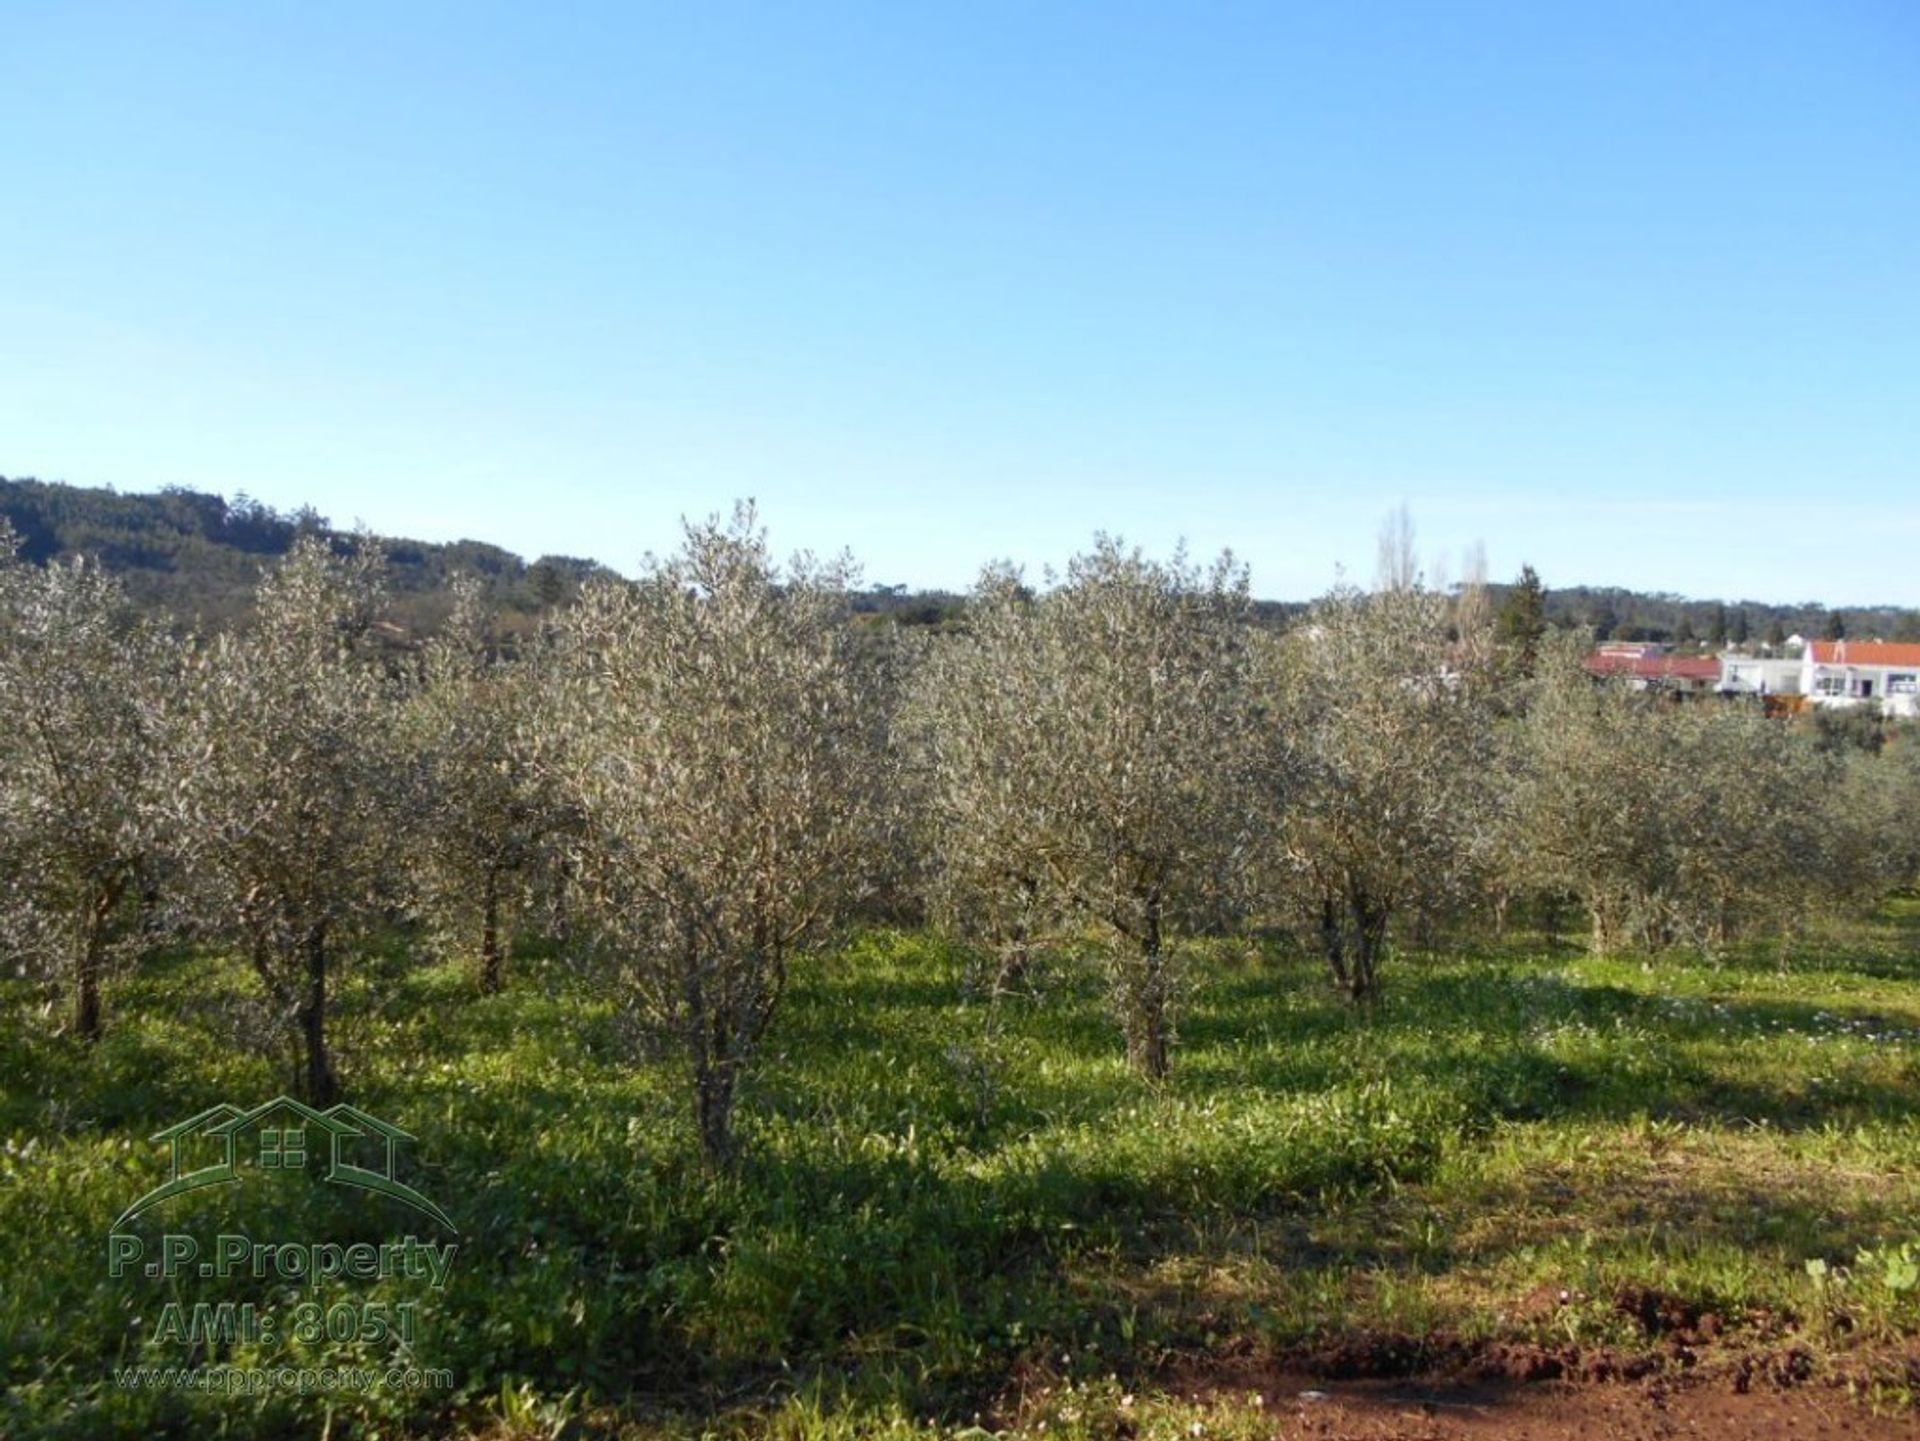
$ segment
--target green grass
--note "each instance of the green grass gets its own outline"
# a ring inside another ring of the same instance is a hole
[[[741,1106],[745,1161],[729,1178],[703,1172],[675,1068],[634,1056],[614,1011],[554,962],[529,958],[506,995],[482,999],[458,966],[413,966],[398,945],[346,968],[338,1030],[352,1100],[417,1135],[405,1172],[458,1222],[460,1254],[444,1295],[407,1279],[331,1285],[320,1298],[421,1303],[418,1344],[237,1346],[237,1364],[411,1361],[452,1371],[453,1391],[253,1397],[120,1391],[115,1365],[186,1360],[182,1346],[150,1339],[163,1300],[307,1300],[296,1284],[108,1278],[104,1237],[120,1208],[166,1175],[153,1132],[220,1100],[251,1103],[283,1090],[287,1064],[242,1042],[261,1031],[245,967],[205,954],[164,957],[114,992],[110,1035],[94,1050],[59,1036],[26,987],[0,992],[0,1432],[17,1436],[559,1434],[573,1417],[650,1434],[797,1436],[966,1429],[1035,1366],[1116,1406],[1127,1377],[1149,1377],[1166,1356],[1380,1331],[1631,1344],[1634,1324],[1610,1303],[1621,1285],[1647,1285],[1723,1314],[1733,1333],[1772,1318],[1827,1346],[1920,1335],[1920,1295],[1900,1287],[1897,1247],[1920,1238],[1920,905],[1909,900],[1785,959],[1769,948],[1714,964],[1683,956],[1602,960],[1510,942],[1469,954],[1397,959],[1383,1005],[1359,1015],[1332,996],[1311,960],[1227,943],[1199,948],[1172,1081],[1156,1088],[1127,1073],[1095,979],[1061,962],[1046,995],[989,1005],[967,993],[964,960],[931,936],[873,932],[804,966]],[[288,1180],[167,1203],[164,1229],[375,1242],[432,1225],[364,1194]]]

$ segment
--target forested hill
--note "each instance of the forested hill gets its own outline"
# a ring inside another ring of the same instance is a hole
[[[94,558],[121,578],[135,602],[197,627],[220,628],[247,614],[262,566],[285,554],[302,533],[320,532],[350,544],[352,533],[338,528],[311,506],[284,513],[242,494],[233,499],[177,487],[142,495],[0,476],[0,513],[23,540],[22,555],[34,564],[77,553]],[[548,554],[530,562],[499,545],[473,540],[439,543],[380,536],[391,563],[392,620],[418,635],[432,631],[447,612],[452,577],[464,573],[482,576],[511,630],[517,617],[529,623],[543,611],[568,602],[589,577],[614,573],[596,561]],[[902,586],[881,586],[856,596],[855,609],[913,624],[941,624],[960,614],[961,597],[939,592],[910,592]]]
[[[300,534],[317,531],[347,537],[311,507],[285,514],[242,494],[234,500],[177,487],[150,494],[127,494],[38,481],[0,479],[0,512],[23,539],[23,556],[37,564],[69,554],[91,555],[120,576],[135,601],[191,624],[218,628],[245,614],[263,565],[285,554]],[[531,616],[570,597],[587,577],[605,570],[594,561],[547,555],[530,564],[501,546],[470,540],[439,544],[384,537],[389,557],[395,621],[417,631],[431,630],[445,613],[450,579],[464,572],[483,577],[503,611]]]
[[[312,507],[284,513],[242,494],[233,500],[177,487],[142,495],[0,476],[0,512],[23,539],[24,557],[38,564],[69,553],[90,555],[119,575],[136,601],[196,626],[222,627],[245,613],[263,564],[287,552],[297,535],[313,530],[347,538]],[[1609,588],[1559,588],[1546,576],[1545,617],[1556,626],[1592,626],[1600,637],[1707,645],[1796,634],[1816,638],[1832,633],[1836,614],[1818,600],[1792,603],[1698,599]],[[505,615],[529,619],[571,598],[587,577],[608,572],[594,560],[548,555],[530,562],[499,545],[473,540],[439,543],[383,537],[392,564],[393,620],[418,634],[433,629],[445,612],[450,579],[461,572],[482,576]],[[943,625],[959,616],[962,598],[943,592],[917,592],[895,585],[875,587],[855,597],[855,610],[909,624]],[[1847,636],[1920,640],[1920,612],[1882,605],[1839,612],[1838,625]],[[1281,622],[1302,608],[1301,601],[1259,603],[1262,620]],[[1507,587],[1495,585],[1496,603]]]

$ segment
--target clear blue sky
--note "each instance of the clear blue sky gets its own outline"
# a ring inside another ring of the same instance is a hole
[[[873,582],[964,585],[988,557],[1057,564],[1103,527],[1154,548],[1237,549],[1262,595],[1300,597],[1371,570],[1378,521],[1404,499],[1429,555],[1483,542],[1496,580],[1531,560],[1549,584],[1612,583],[1733,597],[1920,603],[1920,7],[1907,0],[1640,3],[1014,4],[191,4],[0,0],[0,473],[143,491],[174,483],[317,508],[385,531],[593,556],[622,568],[675,541],[677,520],[756,495],[780,548],[853,549]]]

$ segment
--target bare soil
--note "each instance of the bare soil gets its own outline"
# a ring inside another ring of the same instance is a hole
[[[1612,1441],[1661,1441],[1665,1438],[1848,1438],[1853,1441],[1920,1441],[1920,1413],[1896,1404],[1920,1395],[1920,1344],[1824,1360],[1788,1337],[1774,1343],[1723,1345],[1717,1317],[1680,1308],[1656,1292],[1619,1297],[1622,1309],[1640,1310],[1652,1345],[1640,1350],[1383,1335],[1348,1337],[1270,1357],[1201,1360],[1175,1369],[1166,1384],[1179,1395],[1246,1402],[1256,1393],[1279,1438],[1306,1437],[1359,1441],[1564,1441],[1600,1437]]]
[[[1302,1383],[1282,1400],[1268,1402],[1281,1437],[1339,1438],[1343,1441],[1556,1441],[1603,1437],[1611,1441],[1658,1441],[1679,1437],[1707,1437],[1730,1441],[1761,1441],[1766,1438],[1847,1438],[1851,1441],[1911,1441],[1920,1434],[1920,1420],[1911,1415],[1875,1414],[1843,1392],[1828,1388],[1750,1389],[1743,1392],[1696,1377],[1679,1381],[1491,1383],[1469,1386],[1390,1382]]]

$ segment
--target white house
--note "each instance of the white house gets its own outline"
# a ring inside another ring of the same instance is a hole
[[[1816,706],[1852,706],[1876,701],[1886,715],[1920,717],[1920,644],[1842,641],[1810,643],[1801,659],[1801,690]]]
[[[1770,695],[1796,695],[1802,693],[1803,658],[1763,657],[1727,653],[1720,656],[1721,674],[1718,688],[1723,694]]]

